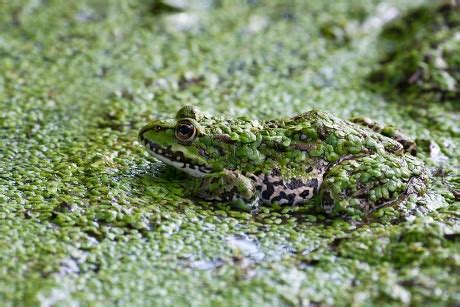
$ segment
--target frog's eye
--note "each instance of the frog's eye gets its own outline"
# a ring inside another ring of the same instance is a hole
[[[195,138],[196,134],[196,129],[194,125],[189,121],[187,120],[183,120],[179,122],[178,123],[176,127],[175,135],[178,140],[184,142],[189,142],[193,140]]]

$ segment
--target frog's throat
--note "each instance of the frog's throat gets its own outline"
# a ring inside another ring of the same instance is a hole
[[[185,172],[191,176],[196,177],[203,177],[212,172],[213,169],[211,167],[204,165],[198,165],[192,160],[186,157],[183,152],[177,151],[173,151],[171,148],[172,146],[163,147],[155,143],[144,138],[140,138],[149,153],[153,156],[159,160],[180,170]]]

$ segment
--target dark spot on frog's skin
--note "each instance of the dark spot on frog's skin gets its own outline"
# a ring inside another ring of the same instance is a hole
[[[282,191],[278,194],[279,195],[275,197],[270,201],[275,202],[277,202],[283,199],[287,199],[287,196],[285,192],[283,191]]]
[[[296,194],[295,193],[287,194],[283,191],[281,192],[280,192],[278,196],[274,197],[272,200],[272,202],[279,202],[282,200],[287,200],[287,203],[284,204],[289,205],[293,205],[294,203],[295,198]]]
[[[311,165],[309,166],[305,169],[306,174],[307,173],[311,173],[309,172],[313,171],[313,167]]]
[[[318,187],[318,179],[315,178],[311,180],[307,183],[307,186],[313,188],[313,192],[317,192],[316,191]]]
[[[236,198],[240,198],[238,193],[238,189],[235,187],[234,187],[230,190],[224,191],[221,193],[217,195],[205,193],[200,195],[201,197],[209,200],[226,201],[231,201],[235,199]]]
[[[218,134],[214,136],[214,139],[228,144],[233,144],[236,142],[232,140],[231,140],[230,136],[227,134]]]
[[[288,198],[288,203],[289,205],[293,205],[295,200],[296,194],[294,193],[292,193],[288,195],[287,200]]]
[[[304,183],[299,179],[295,179],[290,182],[287,183],[286,186],[288,189],[293,190],[297,189],[304,186]]]
[[[254,171],[254,175],[258,177],[259,176],[264,172],[260,170],[255,172]]]
[[[263,199],[267,200],[271,200],[270,199],[274,192],[274,187],[268,180],[267,176],[265,176],[263,183],[264,183],[266,188],[265,189],[262,193],[261,195]]]
[[[278,168],[274,168],[273,170],[272,168],[271,176],[275,177],[279,177],[281,174],[280,170]]]
[[[302,193],[301,192],[299,196],[302,198],[305,198],[309,196],[310,194],[310,190],[306,189],[308,190],[304,190]]]

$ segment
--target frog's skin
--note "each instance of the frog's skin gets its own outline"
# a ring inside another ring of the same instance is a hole
[[[201,112],[194,106],[185,106],[178,112],[175,119],[154,121],[143,127],[139,134],[139,140],[154,157],[194,177],[189,187],[201,197],[209,200],[250,203],[261,202],[268,204],[297,205],[310,201],[318,203],[327,215],[366,215],[378,208],[404,201],[410,194],[423,195],[426,189],[427,174],[422,162],[413,155],[415,148],[414,143],[406,139],[392,127],[380,127],[369,119],[362,118],[346,121],[324,112],[315,110],[290,118],[265,121],[257,121],[244,118],[229,119],[209,116]]]

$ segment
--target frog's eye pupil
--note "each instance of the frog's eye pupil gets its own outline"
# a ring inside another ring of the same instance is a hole
[[[188,122],[182,122],[177,125],[176,130],[176,137],[179,141],[188,142],[194,139],[194,138],[196,134],[196,129],[194,125],[192,123]]]
[[[183,135],[188,135],[192,130],[192,128],[188,125],[182,124],[184,125],[180,125],[178,131],[179,129],[179,132]]]

